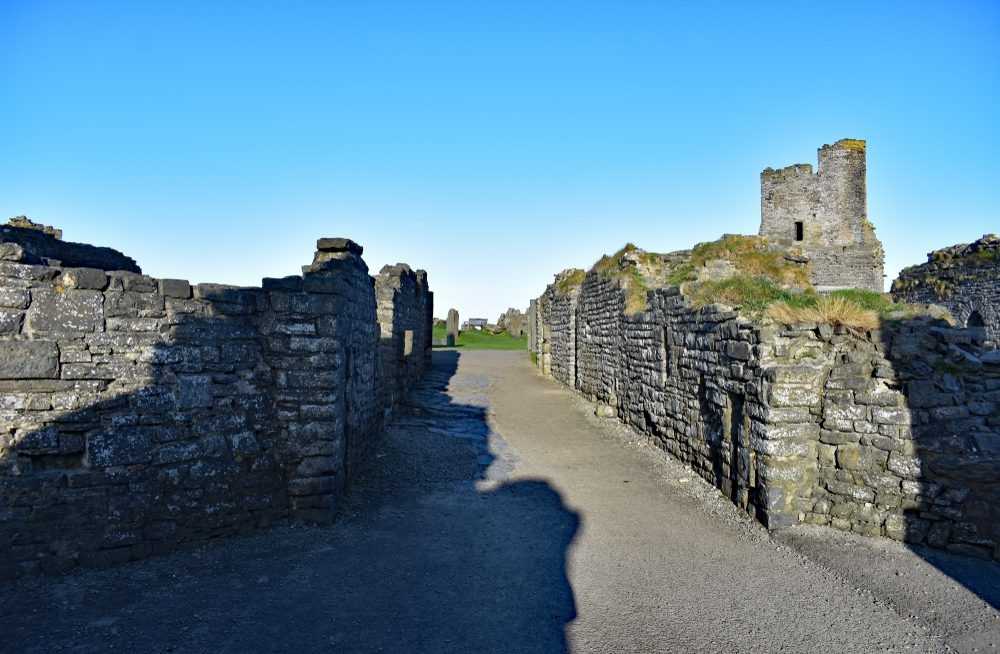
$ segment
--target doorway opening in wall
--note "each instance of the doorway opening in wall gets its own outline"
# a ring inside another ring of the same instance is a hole
[[[756,501],[753,493],[756,485],[756,475],[754,454],[748,446],[749,430],[749,421],[744,409],[744,396],[730,392],[728,404],[725,411],[723,426],[725,441],[729,449],[729,482],[731,486],[729,493],[733,502],[748,512],[753,512]]]
[[[571,345],[572,349],[571,358],[571,362],[572,368],[571,373],[571,377],[574,389],[579,389],[579,383],[578,361],[579,345],[579,336],[577,328],[578,323],[574,316],[571,323]]]
[[[803,241],[804,237],[804,225],[803,221],[795,221],[795,241]]]
[[[661,331],[660,352],[661,378],[661,384],[665,385],[672,372],[670,361],[669,332],[668,328],[664,326]]]
[[[981,314],[978,310],[973,310],[966,322],[966,328],[970,330],[972,338],[980,340],[984,340],[986,335],[986,327],[985,322]]]

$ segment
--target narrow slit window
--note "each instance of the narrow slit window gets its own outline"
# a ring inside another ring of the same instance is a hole
[[[795,221],[795,241],[803,241],[804,237],[804,223],[801,221]]]

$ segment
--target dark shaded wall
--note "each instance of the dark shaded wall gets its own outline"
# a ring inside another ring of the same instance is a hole
[[[378,321],[380,328],[379,359],[381,404],[387,414],[391,413],[407,395],[410,389],[422,376],[429,363],[432,344],[433,314],[433,294],[429,291],[426,271],[420,270],[414,272],[407,264],[385,265],[375,279]]]
[[[7,248],[0,264],[0,311],[5,325],[0,335],[0,546],[8,554],[0,564],[0,577],[129,560],[172,549],[180,543],[208,539],[257,528],[287,517],[323,522],[330,521],[354,467],[361,464],[384,423],[378,348],[382,331],[376,317],[375,283],[361,257],[361,247],[345,239],[321,239],[313,262],[299,276],[264,280],[261,288],[241,288],[153,278],[131,272],[20,263],[17,248]],[[402,312],[411,317],[413,301],[428,325],[430,296],[424,276]],[[395,324],[388,332],[402,340]]]
[[[994,349],[1000,347],[1000,236],[988,234],[973,243],[958,245],[931,252],[926,263],[904,269],[893,283],[891,293],[897,301],[938,304],[947,307],[960,325],[980,329],[984,341],[988,341]]]

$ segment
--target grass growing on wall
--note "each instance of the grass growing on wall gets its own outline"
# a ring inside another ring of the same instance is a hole
[[[676,253],[665,255],[646,252],[629,242],[613,255],[604,255],[590,270],[606,278],[617,279],[625,294],[625,313],[634,314],[647,309],[647,291],[667,285],[680,286],[684,296],[696,307],[718,304],[731,306],[747,317],[758,321],[769,319],[788,324],[821,323],[857,329],[874,329],[884,320],[895,320],[928,313],[926,307],[896,303],[887,294],[855,289],[843,290],[820,296],[811,285],[809,267],[788,258],[785,251],[772,248],[766,239],[758,236],[726,235],[716,241],[699,244],[679,260]],[[727,260],[736,272],[728,277],[698,281],[699,271],[713,260]]]
[[[838,290],[826,295],[820,295],[811,290],[794,293],[783,289],[767,278],[739,275],[722,280],[697,284],[687,295],[695,307],[718,303],[739,307],[741,313],[756,320],[767,317],[784,324],[818,323],[865,330],[878,328],[882,320],[909,318],[924,312],[922,308],[903,303],[896,303],[886,294],[857,289]]]
[[[690,281],[697,277],[697,269],[702,267],[709,261],[719,259],[727,260],[741,273],[748,276],[766,278],[780,285],[785,285],[805,289],[811,288],[807,266],[795,264],[787,260],[783,252],[774,250],[769,247],[766,240],[759,236],[727,235],[716,241],[698,244],[693,248],[689,267],[681,266],[673,272],[675,277],[687,272],[687,278],[678,281]]]
[[[568,293],[575,288],[581,286],[587,273],[581,269],[573,269],[572,271],[556,283],[556,287],[557,291],[563,294]]]
[[[611,255],[604,255],[592,266],[591,270],[606,278],[618,280],[625,292],[625,312],[632,315],[647,309],[647,293],[650,288],[650,284],[646,277],[632,264],[623,265],[623,260],[626,255],[638,252],[639,263],[648,271],[653,272],[661,265],[660,256],[655,253],[646,252],[641,250],[632,243],[626,243],[624,247]]]
[[[792,307],[803,307],[814,306],[818,296],[812,290],[796,293],[784,290],[768,278],[743,275],[736,275],[722,280],[705,282],[694,285],[687,292],[688,298],[696,308],[716,303],[738,306],[751,317],[761,318],[768,307],[777,302],[782,302]]]
[[[515,338],[506,333],[497,334],[495,335],[485,331],[463,330],[459,334],[456,346],[467,349],[512,350],[527,350],[527,337]],[[433,339],[443,341],[446,337],[446,327],[438,326],[433,329]]]

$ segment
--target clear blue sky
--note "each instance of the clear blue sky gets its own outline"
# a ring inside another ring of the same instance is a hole
[[[869,211],[887,250],[887,274],[922,260],[928,250],[1000,230],[1000,3],[691,3],[679,8],[665,2],[398,2],[186,2],[0,2],[0,8],[0,217],[22,214],[63,228],[67,239],[118,247],[154,276],[243,284],[294,272],[309,261],[318,236],[349,236],[364,245],[371,269],[400,260],[428,269],[440,316],[451,306],[493,320],[506,306],[524,307],[562,267],[585,266],[629,240],[657,252],[682,248],[727,232],[755,233],[759,222],[759,170],[815,160],[817,146],[846,136],[869,141]]]

